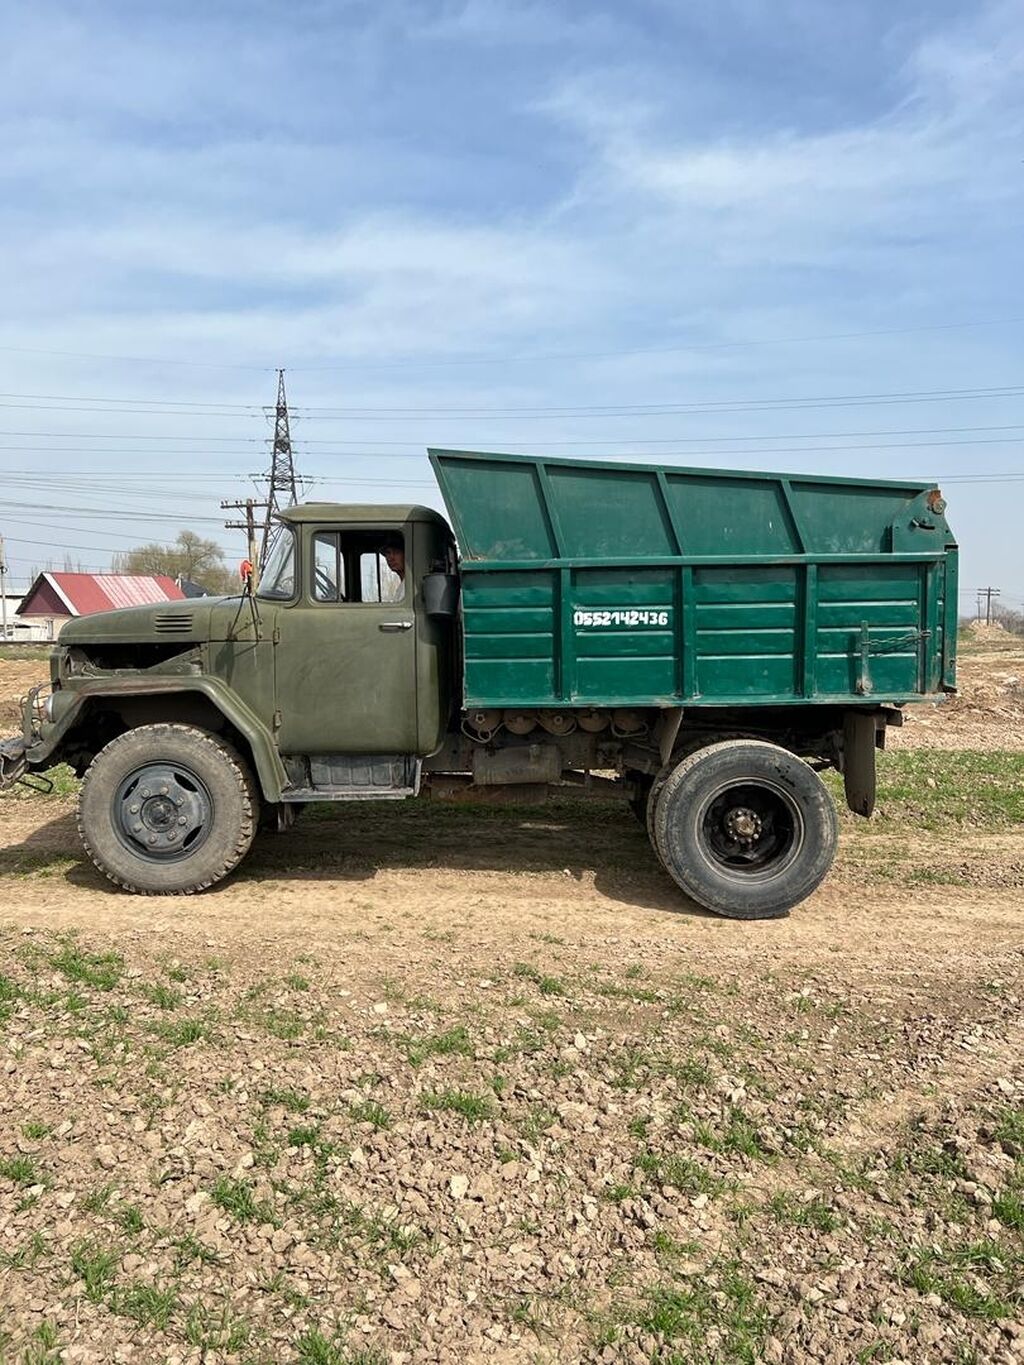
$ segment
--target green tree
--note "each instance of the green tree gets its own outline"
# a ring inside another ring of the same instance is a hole
[[[113,572],[132,574],[160,574],[188,579],[204,587],[209,593],[220,594],[231,592],[237,586],[234,577],[226,566],[223,549],[216,541],[204,538],[191,530],[181,530],[172,546],[149,542],[114,556]]]

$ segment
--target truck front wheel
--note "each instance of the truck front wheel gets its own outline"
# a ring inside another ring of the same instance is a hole
[[[251,846],[259,814],[259,798],[254,779],[245,762],[232,747],[208,731],[182,724],[151,724],[132,729],[117,737],[96,755],[85,776],[79,799],[78,828],[84,847],[99,870],[123,889],[142,894],[191,894],[210,887],[231,872]]]
[[[667,871],[692,900],[716,914],[741,920],[781,917],[816,889],[831,867],[839,838],[834,804],[816,772],[789,751],[762,741],[733,739],[707,745],[684,758],[654,794],[654,845]]]

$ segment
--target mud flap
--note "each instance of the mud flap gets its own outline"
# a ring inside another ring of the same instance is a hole
[[[847,711],[844,717],[844,756],[843,769],[845,794],[848,807],[856,814],[869,818],[874,809],[876,797],[876,737],[879,720],[875,711]]]

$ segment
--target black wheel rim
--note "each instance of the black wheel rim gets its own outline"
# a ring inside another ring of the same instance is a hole
[[[772,783],[747,781],[725,785],[712,795],[698,814],[698,831],[702,846],[713,863],[734,876],[765,879],[776,876],[796,858],[804,842],[804,823],[798,805],[788,792]]]
[[[214,812],[213,800],[207,787],[191,769],[178,763],[152,763],[136,769],[120,785],[114,799],[112,814],[114,829],[123,844],[136,856],[148,862],[163,864],[191,857],[205,841],[212,827]]]

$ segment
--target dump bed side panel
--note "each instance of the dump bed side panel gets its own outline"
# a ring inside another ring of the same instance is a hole
[[[430,452],[460,544],[466,704],[480,706],[659,705],[911,700],[952,685],[956,617],[955,550],[930,485],[843,480]]]

